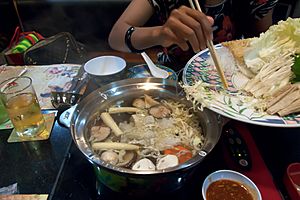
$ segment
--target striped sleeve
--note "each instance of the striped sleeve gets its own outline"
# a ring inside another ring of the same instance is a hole
[[[258,19],[258,20],[264,17],[270,10],[274,8],[278,1],[279,0],[252,0],[249,2],[250,10],[250,15],[256,19]]]
[[[161,22],[165,22],[170,15],[171,11],[175,8],[179,7],[181,4],[180,5],[179,0],[148,0],[148,1],[153,8],[155,12],[155,13],[158,17],[158,18]]]

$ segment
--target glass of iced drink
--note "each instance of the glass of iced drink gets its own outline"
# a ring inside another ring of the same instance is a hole
[[[41,112],[41,109],[34,89],[32,84],[32,80],[30,77],[23,76],[19,77],[14,77],[4,81],[0,85],[0,98],[2,102],[5,107],[10,119],[14,126],[16,133],[21,137],[33,137],[39,134],[44,131],[45,127],[45,121]]]

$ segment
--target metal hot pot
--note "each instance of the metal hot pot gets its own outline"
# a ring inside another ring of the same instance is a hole
[[[93,164],[97,179],[113,191],[120,192],[124,192],[135,195],[141,195],[150,192],[170,192],[180,188],[192,175],[196,168],[207,155],[212,150],[219,140],[221,133],[222,123],[215,114],[208,110],[194,112],[199,116],[201,125],[205,136],[205,142],[203,147],[199,153],[191,159],[184,163],[174,167],[163,170],[149,171],[145,172],[132,170],[114,166],[110,164],[103,162],[98,155],[94,153],[89,142],[88,143],[90,122],[102,112],[112,105],[117,105],[128,106],[132,100],[145,94],[164,99],[172,99],[186,104],[192,106],[191,102],[187,101],[183,89],[178,85],[176,81],[154,78],[138,78],[136,79],[128,79],[108,84],[92,92],[78,104],[72,116],[70,126],[73,139],[77,146],[86,157]]]

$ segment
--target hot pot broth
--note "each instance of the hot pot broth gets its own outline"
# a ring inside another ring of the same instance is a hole
[[[138,98],[129,98],[119,99],[104,106],[106,110],[98,111],[95,117],[89,121],[87,138],[94,152],[99,156],[101,160],[116,166],[136,170],[159,170],[169,168],[185,162],[197,154],[203,145],[204,138],[198,117],[184,100],[179,100],[167,95],[159,95],[151,94],[151,96],[145,95],[142,96],[132,95]],[[145,98],[150,101],[149,105],[140,106],[141,101],[145,103]],[[114,130],[115,126],[110,125],[112,119],[119,130]],[[125,108],[130,112],[123,112]],[[116,111],[116,113],[108,113],[111,111]],[[155,114],[163,112],[160,116]]]

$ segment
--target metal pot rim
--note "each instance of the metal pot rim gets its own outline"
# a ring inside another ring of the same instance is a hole
[[[97,102],[103,103],[110,100],[109,99],[112,95],[119,92],[123,90],[132,89],[137,90],[142,89],[147,90],[154,89],[163,91],[170,90],[171,87],[176,93],[176,95],[184,95],[183,91],[176,81],[156,78],[138,78],[134,79],[127,79],[120,81],[114,82],[104,86],[94,91],[81,101],[77,106],[72,116],[70,127],[73,139],[77,146],[80,150],[91,163],[95,164],[100,167],[103,167],[109,170],[124,174],[141,175],[145,175],[158,174],[172,172],[176,172],[181,170],[190,168],[196,165],[202,161],[206,156],[214,147],[218,141],[221,133],[221,127],[222,123],[217,118],[217,116],[210,111],[206,109],[202,111],[207,124],[216,127],[209,127],[216,131],[214,141],[208,143],[210,144],[205,144],[201,151],[198,152],[198,154],[186,162],[181,164],[174,167],[168,168],[164,170],[142,171],[138,171],[120,167],[115,166],[104,162],[100,159],[98,155],[93,152],[89,144],[86,140],[83,131],[79,130],[84,130],[84,126],[88,120],[83,118],[82,116],[87,114],[88,105],[94,105],[95,98],[98,98]]]

